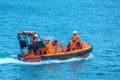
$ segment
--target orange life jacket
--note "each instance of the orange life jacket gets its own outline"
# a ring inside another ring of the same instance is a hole
[[[78,40],[79,39],[80,39],[79,35],[77,34],[72,36],[72,41],[74,42]]]

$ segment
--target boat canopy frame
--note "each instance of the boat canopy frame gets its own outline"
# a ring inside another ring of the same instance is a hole
[[[31,52],[31,49],[35,49],[35,47],[34,47],[32,42],[33,42],[34,35],[37,34],[36,32],[32,31],[20,31],[22,32],[18,32],[18,34],[17,34],[20,47],[21,53],[23,53],[23,49],[28,48],[26,49],[30,49]],[[38,37],[39,39],[39,36]],[[41,39],[41,38],[40,37],[40,39]]]

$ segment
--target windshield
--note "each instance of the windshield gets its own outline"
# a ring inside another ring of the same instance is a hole
[[[55,40],[55,37],[51,36],[46,36],[42,39],[45,40],[51,40],[51,41]]]

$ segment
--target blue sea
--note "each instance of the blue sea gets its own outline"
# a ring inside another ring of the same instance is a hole
[[[0,0],[0,80],[120,80],[120,0]],[[66,60],[60,61],[62,60],[54,60],[38,62],[31,63],[27,62],[22,62],[17,59],[17,55],[20,54],[20,49],[17,38],[17,33],[20,31],[36,31],[41,36],[54,36],[59,41],[63,42],[64,46],[66,46],[70,39],[72,34],[73,30],[77,30],[80,36],[82,41],[86,41],[87,42],[91,45],[93,46],[93,50],[88,57],[84,59],[82,58],[77,59],[77,58]]]

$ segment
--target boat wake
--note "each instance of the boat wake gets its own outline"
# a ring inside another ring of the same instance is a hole
[[[45,64],[58,63],[69,62],[83,60],[88,60],[93,58],[93,56],[94,55],[90,54],[91,55],[85,58],[75,58],[67,60],[49,60],[37,62],[26,62],[20,61],[17,59],[13,57],[9,58],[10,57],[6,58],[0,58],[0,65],[3,64],[16,64],[29,65],[40,65]]]

